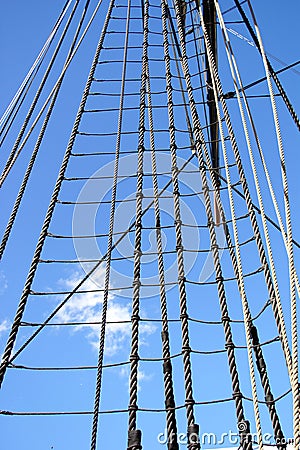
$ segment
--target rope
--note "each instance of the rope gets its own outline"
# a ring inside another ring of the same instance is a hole
[[[216,273],[216,280],[218,287],[218,294],[219,298],[226,343],[227,352],[235,402],[241,440],[243,447],[247,448],[251,448],[251,442],[244,432],[249,429],[249,423],[245,420],[242,401],[242,397],[239,385],[239,378],[236,363],[232,338],[231,328],[229,322],[230,321],[227,306],[226,296],[224,286],[224,281],[219,257],[217,240],[215,231],[211,206],[206,177],[206,173],[200,145],[205,146],[203,143],[204,139],[194,102],[193,93],[189,74],[189,70],[187,57],[183,39],[181,37],[182,53],[183,56],[182,61],[183,70],[185,75],[192,117],[196,139],[196,147],[200,171],[204,193],[206,212],[208,219],[208,228],[210,233],[211,245],[213,254]],[[180,18],[178,21],[179,34],[180,32]]]
[[[296,293],[295,286],[295,270],[293,250],[292,239],[292,228],[290,207],[289,200],[288,183],[286,171],[285,158],[277,109],[270,77],[269,70],[270,70],[264,49],[260,33],[250,1],[248,0],[248,3],[252,17],[254,21],[259,47],[262,57],[266,73],[270,95],[276,132],[278,146],[280,158],[285,210],[286,217],[287,237],[288,256],[290,280],[291,319],[292,349],[292,382],[293,402],[294,436],[294,444],[295,448],[299,448],[300,442],[300,406],[299,385],[298,380],[299,376],[298,365],[298,338],[297,315]]]
[[[78,41],[78,42],[67,63],[63,68],[60,75],[48,96],[43,105],[40,109],[29,130],[20,144],[16,152],[13,157],[9,166],[8,166],[6,171],[0,179],[0,187],[1,187],[13,166],[16,160],[20,154],[42,115],[49,102],[50,102],[55,91],[61,79],[64,75],[77,52],[92,23],[93,23],[95,17],[102,3],[102,0],[99,1],[94,10],[81,36]]]
[[[2,125],[1,135],[6,124],[2,127],[3,122],[5,122],[8,116],[12,113],[16,106],[27,84],[32,77],[34,72],[41,63],[47,52],[59,28],[62,21],[68,10],[72,0],[67,0],[64,5],[60,14],[52,30],[43,47],[35,61],[29,71],[18,90],[4,113],[0,120],[0,128]]]
[[[240,4],[239,0],[234,0],[237,8],[242,17],[255,44],[262,56],[267,68],[267,73],[269,72],[274,80],[277,87],[285,103],[290,114],[299,130],[300,132],[300,121],[281,83],[269,60],[266,55],[261,44],[261,40],[259,31],[257,27],[257,23],[254,14],[250,1],[247,0],[250,11],[255,24],[256,32],[256,36],[243,9]]]
[[[230,121],[228,119],[228,114],[225,115],[228,130],[230,133],[231,142],[235,157],[244,194],[243,198],[245,199],[255,237],[256,237],[257,246],[262,266],[263,267],[267,286],[273,309],[277,327],[282,340],[282,346],[287,365],[290,371],[291,365],[291,359],[285,324],[281,302],[277,300],[279,298],[274,287],[270,271],[258,225],[254,206],[252,202],[240,156]],[[220,97],[222,104],[222,108],[227,111],[227,106],[224,100],[224,96]],[[239,191],[236,191],[239,195]]]
[[[16,154],[17,150],[26,130],[28,124],[36,107],[38,101],[42,93],[44,88],[52,69],[58,55],[75,13],[79,4],[79,0],[77,0],[74,5],[67,22],[64,28],[61,36],[57,44],[48,66],[40,84],[26,116],[18,135],[15,141],[5,166],[0,177],[0,188],[16,160]]]
[[[0,246],[0,260],[1,260],[11,232],[17,213],[25,192],[29,178],[31,173],[43,139],[45,133],[54,108],[64,77],[64,75],[60,80],[54,93],[39,134],[32,154],[29,162],[22,182],[4,233]],[[87,0],[86,2],[69,51],[65,63],[67,63],[71,55],[74,48],[89,6],[90,0]],[[77,7],[77,3],[73,9],[56,50],[58,52],[74,16]],[[14,146],[18,146],[19,142],[23,135],[21,131]],[[48,74],[45,74],[45,82],[51,68],[51,61],[48,68],[49,70]],[[38,92],[32,105],[37,102],[39,95]],[[24,121],[23,132],[25,132],[26,125]],[[28,121],[32,115],[28,112]],[[54,62],[56,55],[52,57]]]
[[[172,179],[174,199],[174,211],[178,275],[178,284],[180,304],[180,313],[182,336],[183,367],[184,369],[185,398],[188,432],[188,442],[190,450],[199,449],[198,435],[199,431],[199,427],[195,422],[193,406],[194,402],[192,384],[191,364],[190,357],[189,330],[187,308],[187,302],[185,284],[185,276],[181,227],[180,197],[179,190],[175,129],[173,109],[172,81],[170,67],[167,21],[168,14],[167,9],[168,7],[164,0],[161,1],[162,13],[163,39],[166,79],[166,87],[168,102],[169,128],[171,161],[172,167]],[[181,9],[177,3],[177,16],[181,18]],[[184,34],[181,29],[180,42],[184,39]],[[192,442],[189,437],[193,437]]]
[[[57,198],[58,197],[70,156],[84,108],[97,64],[97,62],[101,49],[107,25],[107,21],[106,21],[96,50],[95,55],[83,94],[74,124],[58,176],[49,205],[35,251],[29,271],[14,320],[11,329],[5,349],[0,367],[0,385],[1,387],[7,366],[10,361],[11,356],[20,325],[30,292],[32,284],[36,271],[44,243],[53,214]]]
[[[153,120],[149,65],[147,62],[147,74],[148,108],[150,135],[151,156],[152,168],[152,179],[154,195],[155,225],[156,223],[156,238],[158,257],[158,267],[160,287],[160,297],[162,324],[162,333],[161,331],[163,364],[164,383],[165,405],[167,410],[166,419],[168,438],[168,450],[179,450],[177,438],[177,426],[175,412],[174,408],[175,404],[173,384],[172,367],[170,350],[168,318],[167,301],[165,287],[164,265],[161,226],[158,183],[157,176],[157,169],[155,149],[155,140]],[[189,133],[190,135],[190,126]]]
[[[149,1],[145,0],[144,4],[142,4],[143,30],[144,30],[143,39],[140,97],[139,128],[137,156],[138,157],[137,168],[135,231],[133,280],[132,314],[131,318],[132,322],[130,364],[129,399],[128,440],[128,450],[137,450],[141,448],[141,431],[136,428],[137,397],[138,387],[138,372],[139,350],[139,321],[140,299],[141,252],[142,232],[142,214],[143,192],[143,171],[144,153],[146,92],[148,75],[148,41]]]
[[[243,124],[244,131],[247,143],[247,147],[249,152],[254,179],[261,212],[268,252],[274,282],[277,286],[277,278],[273,258],[267,225],[265,216],[264,209],[258,177],[250,140],[244,112],[240,97],[238,94],[238,84],[235,75],[236,72],[240,86],[242,85],[240,76],[226,29],[218,2],[216,1],[217,12],[222,31],[231,72],[236,92],[238,102]],[[260,347],[256,347],[255,350],[257,364],[266,396],[271,401],[273,397],[272,395],[265,365]],[[274,405],[272,403],[268,405],[274,432],[276,438],[276,442],[284,442],[283,435],[277,413]],[[251,329],[251,334],[257,345],[259,345],[258,336],[256,328],[252,326]],[[246,107],[251,118],[252,118],[247,101],[244,95]]]
[[[226,175],[228,182],[228,191],[230,204],[231,216],[233,220],[233,230],[236,249],[237,266],[239,277],[238,281],[240,290],[245,323],[245,328],[250,376],[252,391],[256,428],[258,435],[258,441],[260,450],[263,449],[262,433],[259,408],[253,358],[251,346],[251,317],[248,308],[244,283],[242,263],[239,245],[239,239],[237,225],[235,221],[235,208],[232,191],[230,185],[230,172],[227,166],[228,160],[222,125],[218,100],[218,93],[222,96],[222,89],[220,81],[219,81],[214,59],[208,36],[201,9],[199,9],[199,12],[206,44],[208,58],[211,71],[213,76],[212,79],[214,94],[220,126],[220,132],[222,144],[223,156],[225,165]],[[223,106],[224,115],[228,117],[228,113]]]
[[[112,187],[111,204],[109,223],[109,231],[107,245],[107,252],[104,285],[104,293],[102,305],[102,313],[98,360],[94,406],[91,442],[91,450],[96,450],[97,442],[98,420],[100,403],[100,399],[102,383],[102,375],[105,341],[105,334],[107,322],[107,312],[109,296],[110,274],[112,254],[113,240],[114,221],[116,205],[117,185],[118,181],[119,159],[119,155],[121,143],[121,134],[123,122],[123,112],[125,85],[125,81],[127,65],[128,44],[129,34],[131,1],[128,0],[128,4],[126,24],[126,32],[124,44],[124,54],[122,74],[122,79],[120,95],[119,115],[118,119],[116,147],[115,156],[114,171]],[[109,17],[111,10],[109,10],[107,16]]]

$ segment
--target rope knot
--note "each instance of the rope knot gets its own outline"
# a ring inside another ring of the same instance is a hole
[[[225,348],[226,350],[229,349],[233,349],[235,348],[235,344],[231,341],[230,342],[226,342],[225,344]]]

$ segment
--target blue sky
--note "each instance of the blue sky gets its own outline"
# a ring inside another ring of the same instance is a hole
[[[0,268],[1,295],[0,327],[1,349],[5,344],[8,330],[14,316],[43,220],[76,113],[108,2],[104,1],[96,20],[66,75],[57,106],[52,118]],[[2,113],[10,102],[47,38],[62,6],[62,1],[54,0],[50,2],[18,2],[1,4],[1,47],[2,69],[0,74],[2,90],[0,109]],[[93,408],[95,370],[40,371],[9,369],[1,392],[0,409],[14,411],[89,411]],[[67,177],[87,177],[82,181],[65,181],[59,197],[62,201],[101,201],[101,209],[94,206],[57,205],[50,231],[54,234],[107,233],[111,191],[110,181],[88,181],[89,176],[111,176],[113,172],[113,155],[104,155],[93,158],[72,158],[67,171]],[[42,449],[89,448],[91,415],[66,416],[0,417],[4,432],[2,436],[3,448],[38,450]],[[97,359],[98,328],[93,326],[71,327],[48,327],[14,363],[40,367],[95,366]],[[293,0],[286,9],[279,1],[256,1],[252,2],[262,33],[265,47],[276,70],[299,59],[299,3]],[[188,275],[187,292],[190,317],[212,321],[220,320],[216,286],[193,284],[214,279],[210,258],[200,252],[196,258],[191,251],[185,258]],[[199,401],[231,397],[231,390],[226,354],[206,355],[195,353],[192,357],[195,399]],[[109,320],[130,321],[131,299],[133,234],[129,234],[113,254],[111,287],[118,289],[110,294]],[[36,292],[68,291],[77,284],[93,263],[55,264],[40,263],[33,287]],[[281,103],[279,111],[282,124],[294,225],[294,236],[299,242],[298,156],[296,152],[300,136]],[[130,155],[122,158],[119,173],[125,177],[118,184],[118,200],[115,230],[121,232],[132,224],[135,212],[135,189],[136,155]],[[105,253],[106,239],[79,240],[47,238],[42,259],[96,259]],[[280,192],[280,172],[270,109],[262,98],[251,102],[275,188]],[[182,203],[182,214],[185,222],[203,224],[206,220],[203,196],[194,194],[201,189],[194,159],[180,178],[181,193],[186,194]],[[129,365],[104,369],[101,410],[127,409]],[[140,362],[138,404],[145,408],[163,408],[163,387],[160,362],[144,361]],[[196,407],[196,420],[203,432],[220,434],[237,430],[233,402]],[[250,44],[232,33],[236,31],[251,40],[245,29],[234,24],[228,25],[231,41],[237,54],[245,85],[263,75],[263,69],[255,50]],[[57,316],[57,322],[91,321],[98,317],[101,309],[101,294],[76,295]],[[101,415],[99,423],[99,448],[116,449],[126,445],[127,413]],[[4,229],[33,145],[35,134],[1,189],[1,234]],[[130,349],[130,323],[109,326],[107,333],[105,364],[127,362]],[[199,352],[225,348],[221,325],[209,325],[190,322],[191,347]],[[264,347],[275,397],[289,388],[279,342]],[[164,413],[139,412],[137,426],[143,430],[143,446],[157,449],[165,447],[157,442],[157,435],[165,430]],[[289,311],[286,254],[277,232],[270,229],[285,315],[289,321]],[[160,326],[159,322],[142,322],[140,353],[145,360],[161,357]],[[38,322],[44,320],[62,299],[62,295],[30,296],[24,320]],[[244,280],[253,314],[258,313],[268,299],[262,276],[258,275]],[[80,130],[102,133],[115,130],[116,114],[84,116]],[[160,319],[158,288],[142,288],[141,317]],[[173,231],[164,233],[164,248],[171,253],[166,256],[166,281],[172,283],[176,278],[175,238]],[[78,136],[74,147],[79,153],[113,148],[113,139],[102,137],[100,142],[91,137]],[[289,70],[280,77],[296,109],[300,111],[299,77],[300,69],[297,65],[297,73]],[[193,228],[182,232],[186,249],[205,249],[209,247],[208,231],[195,232]],[[261,340],[265,341],[277,335],[271,312],[269,308],[257,321]],[[173,362],[177,405],[185,403],[181,357],[174,357]],[[236,352],[245,396],[251,397],[246,351],[242,349]],[[146,284],[157,283],[156,256],[148,255],[142,266],[142,276]],[[226,286],[230,311],[234,318],[241,319],[242,313],[236,286],[229,282]],[[278,403],[286,436],[292,436],[290,396]],[[253,244],[242,249],[245,273],[256,270],[259,264]],[[89,108],[118,107],[118,96],[112,96],[90,97],[87,104]],[[171,285],[167,291],[170,318],[179,318],[178,291]],[[121,64],[115,64],[112,70],[104,64],[97,68],[96,77],[109,80],[120,77]],[[173,206],[171,198],[161,201],[162,221],[166,227],[173,224]],[[172,354],[180,353],[180,323],[170,323]],[[100,268],[84,286],[86,290],[103,289],[104,268]],[[235,126],[252,192],[254,187],[240,126]],[[120,84],[111,82],[93,84],[92,90],[119,93]],[[155,251],[155,234],[144,230],[143,248],[145,252]],[[137,149],[137,132],[123,138],[121,150]],[[170,171],[170,157],[166,152],[158,156],[159,172]],[[136,130],[137,113],[127,113],[125,118],[124,130]],[[18,124],[8,137],[0,158],[3,168]],[[235,323],[233,327],[236,341],[242,347],[245,343],[243,325]],[[166,109],[159,114],[154,112],[156,128],[168,127]],[[251,236],[250,224],[242,222],[239,228],[241,242]],[[227,251],[221,255],[225,278],[232,275]],[[63,60],[61,55],[44,95],[44,99],[58,75]],[[178,411],[178,431],[184,433],[186,429],[184,408]],[[157,133],[156,148],[168,148],[167,134]],[[275,217],[262,175],[262,182],[267,213]],[[31,328],[23,327],[17,341],[17,348],[32,332]],[[152,63],[152,75],[164,75],[164,64]],[[260,408],[265,432],[271,433],[266,411]],[[145,195],[152,196],[151,177],[145,177]],[[144,219],[144,226],[154,226],[153,209]],[[245,400],[246,417],[253,420],[252,403]],[[129,68],[128,76],[139,76],[138,62]],[[224,50],[220,49],[220,66],[227,72]],[[125,106],[133,106],[139,97],[128,95]],[[187,133],[178,134],[178,141],[183,147],[188,140]],[[179,168],[190,154],[188,149],[180,153]],[[139,82],[126,85],[129,92],[138,92]],[[163,174],[158,181],[161,189],[171,177]],[[230,106],[234,122],[238,124],[238,108]],[[245,206],[236,199],[237,212],[246,213]],[[220,1],[223,11],[232,6],[232,1]],[[150,158],[145,156],[145,172],[151,172]],[[223,81],[226,90],[233,89],[225,75]],[[219,244],[225,243],[222,232],[218,231]],[[161,59],[162,48],[151,51]],[[266,93],[266,85],[253,93]],[[153,21],[153,27],[161,28],[160,21]],[[179,108],[178,123],[183,115],[183,108]],[[103,51],[103,60],[113,54]],[[116,259],[121,256],[130,256],[126,261]],[[69,40],[62,51],[66,56]],[[153,43],[160,43],[159,38],[153,36]],[[228,203],[224,195],[225,208],[228,212]],[[174,97],[179,103],[179,94],[174,93]],[[232,174],[234,181],[237,175],[233,168]],[[170,187],[165,196],[173,194]],[[145,142],[149,147],[149,132]],[[139,54],[133,50],[131,58]]]

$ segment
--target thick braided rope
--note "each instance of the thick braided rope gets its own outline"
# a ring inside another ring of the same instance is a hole
[[[288,250],[288,246],[285,228],[283,222],[279,208],[275,192],[274,190],[269,172],[264,156],[260,142],[256,129],[252,115],[247,98],[244,91],[242,81],[238,69],[233,50],[230,43],[230,39],[228,34],[226,28],[222,14],[219,7],[220,16],[219,14],[220,25],[226,39],[224,39],[226,47],[228,46],[228,58],[232,59],[235,70],[239,84],[239,90],[237,90],[237,86],[235,85],[236,94],[238,99],[238,94],[241,93],[244,101],[247,113],[255,138],[259,152],[260,157],[262,162],[270,193],[276,214],[282,235],[287,252]],[[295,275],[295,281],[298,293],[300,296],[300,286],[298,277],[296,272]],[[266,217],[263,208],[261,208],[262,222],[266,221]],[[257,176],[257,181],[259,184],[259,180]]]
[[[94,58],[82,97],[81,101],[66,150],[52,195],[41,231],[32,261],[18,307],[5,348],[0,367],[0,387],[2,384],[3,380],[13,349],[18,332],[19,327],[24,313],[28,298],[38,265],[43,246],[46,238],[57,200],[64,177],[76,136],[90,88],[97,65],[100,52],[102,48],[103,42],[107,27],[109,15],[107,15],[97,47]],[[115,0],[111,0],[109,8],[109,14],[110,14]]]
[[[239,244],[239,239],[235,213],[235,208],[231,183],[225,139],[218,100],[219,95],[223,94],[218,89],[217,83],[219,78],[216,83],[217,74],[217,70],[210,45],[209,38],[203,18],[201,7],[199,11],[202,28],[207,50],[207,54],[211,72],[212,74],[212,84],[216,106],[219,124],[220,135],[227,181],[228,181],[228,190],[233,230],[239,277],[238,276],[243,310],[247,349],[249,367],[254,409],[255,420],[259,446],[260,450],[263,450],[263,443],[259,407],[257,390],[253,357],[251,343],[251,317],[247,308],[245,288],[244,284],[242,263]],[[224,116],[228,115],[228,111],[224,111]]]
[[[225,100],[222,94],[220,99],[222,103],[222,108],[227,111],[225,119],[238,169],[242,187],[244,194],[247,207],[257,245],[258,250],[265,277],[266,283],[274,314],[279,334],[281,337],[281,341],[287,365],[291,371],[291,359],[290,350],[288,342],[284,318],[281,302],[277,300],[277,296],[274,287],[268,261],[265,253],[264,246],[252,201],[244,171],[238,147],[235,138],[231,123],[230,118]],[[222,93],[222,87],[219,82],[218,89]]]
[[[243,125],[253,170],[254,175],[257,178],[256,168],[254,160],[246,122],[244,113],[240,98],[238,94],[238,86],[232,64],[232,60],[235,63],[235,68],[240,82],[238,70],[235,62],[234,57],[228,38],[220,8],[217,0],[215,2],[215,4],[221,28],[224,33],[224,39],[232,76],[237,94],[238,101],[242,118]],[[265,364],[261,347],[255,347],[254,349],[261,379],[265,394],[265,399],[273,399],[272,394]],[[283,443],[283,435],[280,424],[275,405],[274,403],[268,403],[271,419],[275,436]],[[260,199],[260,205],[263,218],[265,219],[263,206],[258,179],[256,179],[258,196]],[[269,239],[268,233],[268,229],[266,229],[267,234],[265,240]],[[259,345],[258,335],[256,345]],[[251,333],[252,337],[253,342],[253,333]],[[230,56],[233,56],[231,60]]]
[[[143,38],[142,69],[141,78],[140,101],[139,133],[138,142],[137,184],[136,191],[136,210],[135,233],[134,267],[133,270],[133,288],[132,311],[132,327],[130,360],[131,364],[130,369],[129,400],[129,417],[128,430],[129,434],[128,445],[132,450],[137,450],[140,446],[134,444],[130,445],[130,433],[136,431],[136,422],[137,400],[138,385],[139,335],[139,317],[140,295],[140,283],[141,259],[142,221],[143,185],[143,170],[144,148],[145,121],[146,99],[147,75],[148,49],[148,39],[149,5],[149,1],[145,0],[143,18],[143,27],[144,31]]]
[[[289,112],[297,127],[300,132],[300,121],[281,83],[279,79],[268,58],[266,57],[267,66],[276,85],[287,107]],[[243,9],[239,0],[234,0],[237,8],[247,27],[250,34],[255,44],[260,52],[260,45],[257,37]]]
[[[73,18],[79,4],[79,0],[77,0],[74,5],[64,29],[55,49],[42,80],[40,84],[33,100],[23,123],[16,140],[13,146],[5,166],[0,177],[0,185],[1,187],[4,181],[12,167],[15,161],[15,155],[28,124],[43,90],[57,57]]]
[[[10,235],[16,216],[24,194],[26,189],[27,184],[35,162],[38,153],[46,130],[58,96],[64,77],[64,75],[60,80],[54,93],[42,126],[29,162],[23,179],[10,216],[0,245],[0,260],[1,260]],[[66,63],[70,57],[75,46],[76,41],[80,32],[87,10],[90,0],[87,0],[79,23],[74,36],[70,50],[66,58]],[[67,25],[69,26],[71,22],[73,16],[71,16],[66,26],[65,33],[67,30]],[[73,15],[76,11],[72,11]]]
[[[182,61],[183,71],[186,83],[194,129],[196,139],[195,143],[199,160],[199,164],[202,181],[206,210],[208,218],[208,226],[211,238],[213,255],[216,272],[216,278],[218,285],[218,291],[224,329],[227,350],[234,397],[236,406],[237,417],[239,424],[245,423],[245,420],[242,401],[242,395],[240,391],[238,374],[234,351],[234,345],[232,339],[232,335],[229,317],[220,261],[219,257],[217,241],[214,226],[212,210],[210,203],[209,189],[207,184],[206,173],[200,145],[204,146],[205,139],[199,121],[193,96],[193,91],[190,78],[188,63],[184,41],[181,31],[180,24],[180,15],[177,15],[178,21],[179,34],[181,39],[182,55]],[[251,449],[251,441],[247,446]]]
[[[277,301],[281,304],[278,284],[272,249],[270,240],[268,230],[264,208],[259,181],[251,144],[249,137],[248,129],[243,107],[239,95],[237,95],[239,107],[241,115],[245,134],[253,172],[254,176],[255,184],[260,207],[263,225],[267,247],[270,264],[274,285]],[[235,77],[236,72],[240,86],[242,86],[242,82],[240,76],[226,30],[224,22],[222,18],[219,6],[217,7],[220,14],[219,18],[222,29],[224,31],[226,48],[229,62],[236,91],[238,93],[237,81]],[[254,125],[251,113],[245,94],[242,89],[243,97],[251,123]],[[284,231],[281,217],[279,212],[279,216],[281,224],[282,233],[285,239],[287,245],[285,229]],[[259,140],[257,134],[256,135],[257,143],[262,157],[263,155]],[[288,364],[289,372],[291,369],[290,363]],[[234,64],[235,74],[233,69],[232,62]],[[266,163],[264,166],[267,171]],[[277,205],[276,198],[275,201]],[[291,371],[290,376],[291,378]]]
[[[291,318],[292,350],[292,382],[293,402],[294,436],[294,445],[298,450],[300,443],[300,418],[299,389],[298,380],[299,376],[298,363],[298,344],[297,309],[296,299],[295,278],[295,268],[293,251],[291,214],[290,210],[288,186],[285,161],[285,155],[282,140],[280,126],[275,99],[269,69],[263,44],[259,28],[250,2],[248,1],[251,14],[253,19],[261,53],[266,74],[269,91],[270,95],[277,140],[280,158],[285,210],[287,233],[288,256],[290,279]]]
[[[162,354],[164,361],[163,366],[165,399],[168,440],[168,450],[178,450],[177,433],[177,426],[175,410],[175,406],[172,371],[172,364],[170,356],[169,330],[168,321],[168,316],[167,301],[165,287],[163,250],[161,228],[160,229],[161,221],[160,215],[159,194],[157,175],[157,169],[155,149],[155,141],[152,106],[149,64],[147,64],[147,79],[148,101],[148,111],[150,135],[151,156],[152,166],[152,177],[154,196],[154,206],[156,229],[156,235],[158,258],[158,266],[160,289],[160,297],[162,324]]]
[[[172,167],[172,175],[175,225],[176,243],[179,293],[180,305],[180,314],[182,333],[182,345],[184,376],[186,401],[185,399],[188,428],[193,426],[195,421],[194,416],[194,404],[192,382],[189,337],[189,332],[185,283],[185,275],[181,227],[180,199],[176,150],[175,124],[174,123],[172,86],[170,64],[167,22],[167,6],[164,0],[161,3],[162,11],[162,19],[164,47],[164,53],[166,72],[166,88],[168,100],[169,129],[170,139],[170,148]],[[194,446],[190,448],[199,448]]]
[[[105,341],[106,324],[107,314],[109,295],[111,259],[113,246],[113,236],[115,212],[119,165],[119,160],[121,141],[121,136],[123,121],[123,111],[125,87],[125,82],[127,65],[128,43],[129,38],[130,12],[131,0],[128,1],[125,38],[121,88],[117,132],[115,156],[113,179],[112,186],[111,205],[109,223],[109,229],[107,245],[105,274],[104,283],[104,290],[102,306],[101,326],[99,344],[99,348],[97,370],[96,383],[93,418],[90,450],[96,450],[97,442],[97,436],[99,416],[100,401],[102,382],[102,376]]]

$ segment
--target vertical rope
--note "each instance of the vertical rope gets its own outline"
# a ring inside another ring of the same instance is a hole
[[[241,159],[229,117],[227,106],[223,94],[220,98],[223,110],[226,111],[225,119],[231,142],[232,147],[237,165],[242,188],[244,193],[245,199],[258,249],[259,255],[264,272],[266,283],[276,322],[276,323],[281,340],[283,350],[289,372],[291,373],[291,358],[289,345],[286,330],[283,312],[281,303],[275,290],[270,270],[258,224],[245,175]],[[218,82],[218,90],[222,90],[222,85]]]
[[[189,332],[185,283],[185,276],[183,250],[181,227],[180,198],[176,149],[175,125],[174,121],[172,88],[169,49],[167,23],[167,4],[162,0],[161,4],[162,10],[162,14],[166,76],[166,87],[168,99],[169,128],[170,138],[170,147],[172,166],[172,178],[173,188],[174,210],[176,241],[177,261],[178,273],[178,282],[180,305],[180,314],[182,333],[182,348],[185,386],[185,393],[186,397],[185,401],[188,429],[188,442],[189,448],[193,450],[199,448],[198,433],[200,428],[195,424],[194,411],[194,402],[193,393],[190,355]]]
[[[106,258],[106,265],[104,283],[104,290],[102,306],[101,328],[100,332],[99,347],[97,370],[95,394],[92,429],[91,442],[91,450],[96,450],[97,442],[98,421],[100,404],[100,399],[102,383],[102,376],[105,341],[106,324],[109,294],[111,261],[113,246],[113,236],[115,212],[119,165],[119,161],[121,141],[121,136],[123,121],[123,113],[125,86],[125,82],[127,65],[128,43],[129,37],[130,15],[131,0],[128,0],[125,37],[122,76],[120,98],[117,132],[115,157],[112,187],[111,206],[110,213],[109,228]]]
[[[259,345],[259,340],[256,328],[252,325],[250,329],[251,336],[254,347],[254,352],[256,356],[256,360],[258,369],[261,379],[265,394],[265,398],[268,403],[267,405],[269,409],[271,419],[276,440],[277,443],[284,442],[283,435],[280,424],[271,390],[263,355],[261,347]],[[260,191],[259,183],[257,178],[256,169],[253,157],[251,145],[243,109],[240,98],[238,94],[238,87],[230,56],[232,57],[236,72],[240,81],[241,82],[236,64],[230,44],[228,41],[228,37],[220,8],[217,0],[215,2],[218,16],[224,39],[226,49],[237,96],[242,118],[247,144],[249,150],[253,172],[255,176],[256,185],[257,185],[258,196],[261,200],[260,205],[262,213],[262,218],[265,222],[265,217]],[[234,265],[237,264],[236,260]],[[268,233],[268,229],[265,230]],[[268,234],[267,234],[266,238],[268,238]]]
[[[239,244],[238,231],[236,221],[234,200],[233,197],[227,153],[218,99],[222,93],[219,89],[220,82],[217,74],[217,70],[213,56],[213,54],[202,13],[201,8],[199,8],[199,13],[206,45],[208,60],[212,75],[212,83],[214,94],[214,100],[216,104],[216,108],[218,117],[220,134],[226,173],[226,177],[228,182],[228,189],[231,213],[237,261],[238,269],[238,276],[243,310],[245,331],[246,336],[247,350],[249,366],[255,418],[256,428],[258,436],[258,442],[260,450],[264,449],[263,448],[262,431],[261,426],[260,415],[257,391],[253,358],[251,342],[251,317],[248,309],[244,284],[242,263]],[[228,111],[223,111],[226,116]]]
[[[157,169],[155,149],[155,141],[152,109],[151,88],[149,68],[149,64],[147,64],[147,79],[148,101],[148,109],[150,136],[151,155],[152,167],[152,177],[154,196],[155,223],[158,258],[158,266],[160,290],[160,297],[162,324],[162,331],[161,335],[162,341],[162,355],[164,360],[163,365],[164,385],[166,416],[168,439],[168,450],[179,450],[177,439],[177,427],[175,411],[175,406],[172,371],[172,364],[170,356],[169,328],[168,323],[168,316],[167,301],[165,287],[163,248],[162,242],[161,225],[158,184],[157,175]]]
[[[133,287],[132,314],[131,318],[132,324],[131,349],[130,360],[131,364],[130,368],[129,405],[128,442],[128,450],[136,450],[141,448],[141,431],[136,429],[136,412],[138,408],[137,403],[138,381],[139,340],[139,323],[140,293],[140,279],[141,265],[142,215],[143,191],[143,171],[144,149],[145,121],[146,99],[147,74],[148,54],[148,38],[149,4],[149,0],[144,0],[144,10],[142,5],[143,28],[144,32],[143,37],[142,68],[141,78],[140,101],[139,133],[138,144],[137,183],[136,192],[136,210],[135,233],[134,267],[133,272]]]
[[[265,70],[271,101],[275,127],[280,158],[285,210],[287,232],[288,256],[290,280],[291,321],[292,347],[292,381],[293,403],[294,429],[294,443],[295,449],[298,449],[300,444],[300,406],[299,385],[298,381],[299,377],[298,366],[298,338],[297,315],[296,290],[295,287],[295,270],[293,248],[293,241],[291,217],[289,199],[288,184],[285,161],[285,155],[282,140],[280,127],[276,104],[268,64],[259,29],[250,1],[248,0],[249,7],[254,23]]]
[[[15,219],[24,194],[27,184],[35,162],[37,156],[46,130],[52,113],[64,78],[64,75],[60,80],[58,84],[54,93],[38,137],[32,154],[29,162],[14,205],[5,230],[3,236],[0,246],[0,260],[1,260],[7,244]],[[64,64],[66,64],[70,57],[74,48],[83,23],[90,1],[91,0],[87,0],[79,23],[77,28],[69,51],[66,59]],[[69,23],[72,21],[70,16]]]
[[[30,291],[35,275],[44,243],[46,238],[57,200],[75,140],[90,88],[97,65],[99,55],[103,45],[103,42],[112,8],[115,0],[111,0],[108,12],[96,50],[94,58],[82,97],[70,137],[53,192],[37,244],[29,271],[16,313],[7,342],[0,367],[0,387],[1,387],[6,370],[8,366],[20,325],[25,309]]]
[[[176,13],[182,53],[182,65],[187,87],[192,119],[194,128],[195,140],[203,189],[206,211],[208,219],[208,226],[211,242],[211,246],[216,273],[216,278],[219,298],[222,316],[222,320],[225,334],[226,346],[233,389],[233,396],[235,400],[236,410],[242,444],[244,449],[253,447],[247,436],[247,432],[249,432],[249,423],[245,420],[242,401],[242,395],[240,391],[239,379],[235,357],[229,316],[227,306],[226,296],[223,279],[215,230],[212,210],[210,202],[209,189],[207,182],[204,161],[202,155],[201,146],[205,149],[205,139],[200,125],[193,95],[193,91],[189,71],[188,61],[185,46],[184,37],[180,20],[180,11],[176,3]]]
[[[222,15],[220,8],[218,6],[220,25],[223,33],[225,45],[229,60],[230,65],[233,64],[239,85],[239,90],[236,84],[235,87],[236,94],[240,105],[239,93],[241,93],[243,98],[247,113],[255,138],[265,174],[279,225],[287,252],[288,252],[288,246],[286,233],[276,197],[266,162],[264,156],[261,145],[247,98],[244,90],[242,81],[239,72],[234,54]],[[250,156],[255,182],[259,187],[259,179],[256,173],[256,168],[250,146]],[[260,213],[262,218],[263,226],[267,227],[266,221],[267,219],[262,202],[260,206]],[[299,296],[300,291],[300,287],[297,274],[295,272],[295,282]],[[262,201],[262,197],[257,188],[257,196]],[[245,123],[244,127],[247,126],[242,114],[243,123]],[[266,233],[266,241],[268,245],[268,239],[269,239]],[[269,256],[270,262],[273,257]],[[272,274],[274,269],[271,266]],[[233,68],[231,68],[233,74],[234,73]],[[268,249],[268,254],[270,255],[270,251]],[[242,106],[239,106],[241,111]],[[274,285],[276,284],[274,278]],[[271,246],[270,248],[272,253]]]

